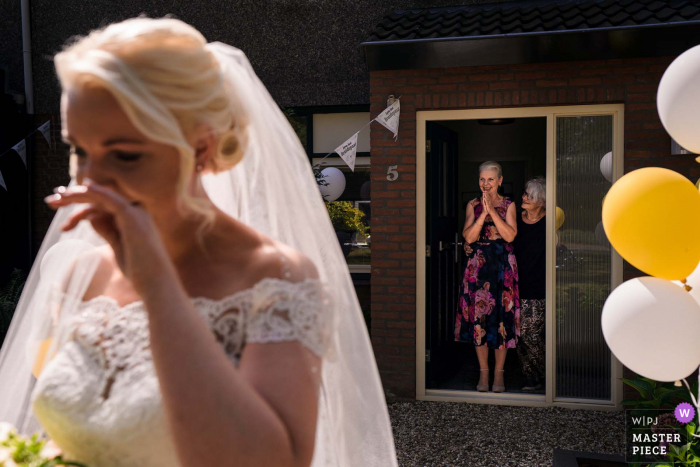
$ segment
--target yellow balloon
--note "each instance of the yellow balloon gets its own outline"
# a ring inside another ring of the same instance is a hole
[[[52,341],[53,339],[49,338],[39,343],[36,358],[34,365],[32,369],[32,373],[37,380],[43,369],[46,357]]]
[[[696,182],[696,184],[695,184],[698,189],[700,189],[700,177]]]
[[[700,261],[700,243],[697,236],[700,231],[700,193],[693,183],[678,173],[664,168],[642,168],[628,173],[617,181],[610,190],[602,211],[604,230],[613,247],[631,264],[647,274],[670,280],[682,280],[692,273]]]
[[[562,226],[565,220],[565,216],[564,212],[561,208],[557,207],[556,208],[556,219],[555,221],[557,230]]]

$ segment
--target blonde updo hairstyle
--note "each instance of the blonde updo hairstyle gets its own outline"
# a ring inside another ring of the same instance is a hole
[[[147,137],[154,141],[175,146],[180,154],[180,178],[177,186],[183,206],[204,216],[206,224],[211,224],[214,218],[214,210],[203,200],[189,196],[186,189],[195,165],[195,151],[186,140],[201,123],[207,125],[216,137],[215,148],[205,168],[215,173],[230,169],[240,162],[246,150],[248,141],[247,121],[234,91],[222,77],[220,65],[213,54],[204,46],[208,43],[199,31],[184,22],[171,18],[154,19],[139,17],[112,24],[73,40],[55,58],[55,66],[64,97],[68,89],[86,80],[97,83],[113,95],[134,125]],[[65,97],[61,105],[63,128],[65,134]]]

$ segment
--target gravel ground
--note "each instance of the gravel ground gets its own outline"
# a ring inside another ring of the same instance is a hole
[[[556,408],[540,408],[441,402],[404,401],[388,403],[400,466],[468,466],[472,467],[489,466],[552,466],[553,448],[624,455],[624,421],[623,412],[610,412]]]

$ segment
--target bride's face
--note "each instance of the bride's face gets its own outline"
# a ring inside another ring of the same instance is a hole
[[[180,154],[175,147],[150,140],[136,128],[110,92],[94,84],[84,83],[75,85],[64,94],[66,140],[71,146],[71,157],[75,159],[76,181],[81,184],[85,177],[114,190],[131,202],[137,202],[153,214],[172,212],[175,208],[178,195],[177,187],[180,171]]]

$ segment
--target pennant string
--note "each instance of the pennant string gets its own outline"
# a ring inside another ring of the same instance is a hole
[[[324,163],[325,159],[334,154],[336,154],[336,151],[332,151],[323,157],[318,163],[314,164],[313,169],[317,169],[321,165]],[[376,120],[377,119],[372,119],[374,120],[371,120],[360,129],[355,134],[351,135],[351,137],[359,133]]]
[[[26,136],[19,142],[0,154],[0,157],[2,157],[9,152],[14,150],[14,146],[15,147],[22,142],[22,140],[25,140],[37,132],[40,131],[40,128],[37,128],[31,132]],[[51,143],[49,143],[50,147],[52,147]]]
[[[325,159],[334,154],[336,154],[336,151],[332,151],[324,156],[318,163],[314,164],[312,168],[314,169],[318,169],[325,161]],[[378,120],[376,118],[371,120],[359,130],[355,133],[355,134],[359,133],[372,123]],[[397,97],[394,102],[398,102],[402,96]],[[395,140],[399,139],[398,138],[398,132],[395,137]],[[387,107],[388,108],[391,106]]]

